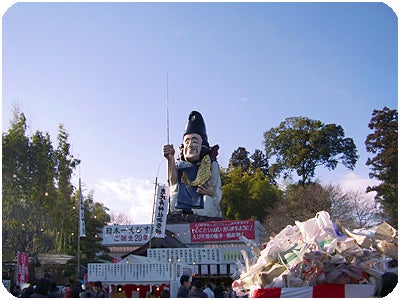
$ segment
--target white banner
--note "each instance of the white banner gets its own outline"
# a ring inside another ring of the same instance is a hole
[[[201,265],[201,274],[203,275],[207,275],[208,273],[208,265]]]
[[[227,266],[226,264],[222,264],[218,266],[220,266],[220,274],[222,275],[226,275],[227,273]]]
[[[218,273],[218,269],[217,265],[211,264],[210,267],[210,274],[213,275],[217,275]]]
[[[171,261],[183,263],[190,265],[195,264],[212,264],[210,263],[218,264],[222,262],[222,248],[157,248],[153,249],[147,249],[147,257],[161,262],[166,262]]]
[[[81,187],[81,178],[79,178],[79,198],[80,196],[79,203],[79,238],[82,237],[86,237],[85,228],[85,221],[84,212],[83,199]]]
[[[156,195],[154,212],[153,221],[153,228],[152,237],[163,238],[165,237],[166,224],[168,211],[169,197],[169,187],[167,186],[158,184],[157,187]]]
[[[188,264],[188,265],[195,264],[234,264],[238,260],[244,263],[244,260],[241,251],[245,251],[250,258],[251,254],[251,248],[247,246],[242,246],[240,247],[232,247],[210,248],[155,248],[147,250],[147,257],[161,262],[175,261]]]
[[[103,227],[103,239],[102,244],[107,246],[126,245],[142,245],[148,242],[150,238],[151,228],[151,224],[141,224],[137,225],[109,225]]]
[[[179,281],[180,277],[183,273],[183,267],[177,264],[165,263],[118,263],[114,264],[104,263],[99,264],[89,263],[88,266],[88,281],[91,282],[95,281],[110,282],[156,282]]]

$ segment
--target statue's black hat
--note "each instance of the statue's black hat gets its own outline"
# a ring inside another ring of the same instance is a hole
[[[199,134],[202,137],[203,141],[208,143],[208,138],[207,136],[205,124],[202,116],[199,112],[195,111],[192,111],[189,116],[186,124],[185,129],[184,135],[188,134],[193,133]]]

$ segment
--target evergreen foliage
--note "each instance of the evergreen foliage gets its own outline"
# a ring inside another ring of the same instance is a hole
[[[249,153],[244,147],[240,147],[233,152],[230,160],[230,164],[228,170],[221,170],[222,185],[222,195],[221,208],[224,213],[226,218],[231,219],[255,219],[262,222],[265,217],[266,210],[277,202],[280,196],[280,190],[273,184],[273,180],[268,175],[268,163],[264,155],[261,150],[255,150],[255,153],[249,157]]]
[[[368,187],[367,192],[375,191],[377,193],[375,198],[383,207],[385,219],[393,226],[397,228],[398,222],[398,114],[397,110],[392,110],[386,107],[381,110],[374,110],[368,126],[374,132],[367,136],[365,143],[367,151],[375,155],[367,160],[366,165],[370,167],[371,171],[369,174],[371,178],[375,178],[381,181],[379,185]]]
[[[58,146],[54,148],[48,133],[37,131],[30,137],[26,135],[27,126],[24,114],[15,111],[8,131],[2,133],[2,232],[3,262],[13,259],[19,251],[26,252],[33,256],[39,253],[64,254],[77,255],[77,247],[79,216],[78,212],[79,192],[71,183],[71,178],[78,162],[70,152],[71,146],[68,141],[68,134],[63,125],[59,125]],[[94,202],[92,192],[84,200],[84,207],[87,237],[81,240],[81,255],[86,258],[86,262],[98,260],[96,253],[108,251],[99,242],[98,232],[110,219],[106,208],[101,204]]]
[[[356,147],[352,139],[344,137],[344,130],[340,125],[332,124],[326,125],[319,121],[310,119],[305,117],[289,117],[277,127],[272,128],[264,133],[264,142],[267,159],[275,158],[275,162],[270,166],[270,173],[274,178],[282,174],[284,179],[290,178],[294,170],[300,178],[299,183],[303,185],[311,181],[315,175],[315,171],[318,166],[322,166],[326,167],[330,170],[334,170],[339,162],[352,171],[358,158],[356,151]]]

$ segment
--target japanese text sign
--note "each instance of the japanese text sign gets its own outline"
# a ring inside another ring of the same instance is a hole
[[[150,237],[151,229],[151,224],[145,225],[111,225],[103,227],[103,238],[102,245],[142,245],[149,241]]]
[[[158,185],[157,188],[155,208],[154,212],[153,221],[153,236],[159,238],[164,238],[165,236],[166,222],[167,220],[169,191],[167,186],[162,185]]]
[[[190,223],[191,242],[204,242],[238,240],[240,236],[244,236],[249,239],[255,239],[255,231],[254,220],[228,220],[226,221],[200,222],[194,223]]]

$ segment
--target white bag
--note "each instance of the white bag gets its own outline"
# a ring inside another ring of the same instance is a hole
[[[337,236],[328,212],[324,211],[319,211],[315,217],[308,220],[304,222],[295,221],[295,223],[300,230],[303,237],[304,242],[309,243],[318,243],[318,244],[326,238],[331,237],[336,238]]]

